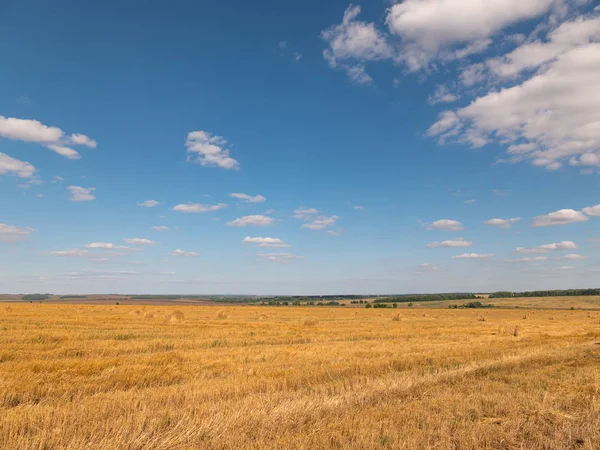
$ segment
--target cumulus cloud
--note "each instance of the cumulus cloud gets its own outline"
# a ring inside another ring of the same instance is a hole
[[[6,224],[0,223],[0,242],[9,243],[15,242],[27,238],[36,230],[29,227],[20,228],[22,227],[11,226]]]
[[[284,241],[278,238],[264,237],[254,237],[246,236],[242,242],[247,245],[264,248],[286,248],[290,246],[284,242]]]
[[[313,208],[309,208],[299,207],[301,208],[296,208],[294,211],[294,217],[298,219],[308,219],[312,216],[319,213],[318,209]]]
[[[148,246],[157,244],[157,242],[148,239],[142,238],[127,238],[123,240],[128,244],[131,245],[137,245]]]
[[[238,169],[239,165],[238,161],[230,157],[230,152],[227,146],[227,141],[221,136],[217,136],[213,135],[209,132],[203,131],[195,131],[188,134],[186,142],[187,151],[190,155],[188,157],[188,161],[195,162],[203,166],[219,167],[227,170]]]
[[[459,99],[459,96],[453,93],[449,90],[447,86],[443,85],[437,85],[434,94],[431,95],[428,100],[430,104],[434,105],[440,103],[451,103]]]
[[[130,247],[118,245],[112,244],[114,243],[100,242],[92,242],[94,243],[85,244],[84,247],[87,248],[92,249],[113,250],[130,250]]]
[[[556,58],[560,55],[579,46],[596,41],[600,38],[600,17],[588,17],[580,16],[571,21],[565,22],[549,33],[544,41],[537,39],[533,41],[524,43],[509,53],[500,57],[492,58],[486,62],[487,67],[497,76],[505,78],[515,77],[524,71],[534,69]]]
[[[145,200],[147,201],[139,202],[138,201],[137,206],[150,208],[158,206],[160,204],[158,201],[154,200]]]
[[[484,224],[501,228],[506,229],[510,228],[511,226],[521,220],[521,218],[517,217],[516,218],[502,219],[498,218],[494,218],[484,222]]]
[[[81,158],[81,155],[75,150],[71,148],[67,147],[63,145],[54,144],[50,144],[46,146],[48,148],[56,153],[69,159],[76,160]]]
[[[81,145],[85,146],[89,148],[96,148],[98,143],[94,140],[85,135],[76,133],[70,136],[69,141],[71,144],[76,145]]]
[[[538,216],[533,219],[532,227],[544,227],[562,225],[580,222],[584,222],[589,220],[587,216],[581,212],[570,209],[563,209],[558,211],[543,215]]]
[[[518,0],[481,0],[477,1],[455,0],[406,0],[392,6],[388,11],[387,22],[390,32],[402,38],[402,49],[399,59],[403,60],[411,70],[421,69],[442,50],[462,45],[457,56],[472,54],[487,48],[489,38],[502,29],[513,24],[540,16],[545,13],[555,4],[555,0],[532,0],[525,2]]]
[[[195,252],[189,251],[184,251],[180,249],[176,249],[169,254],[172,256],[192,257],[200,256],[198,255],[200,254]]]
[[[170,228],[167,226],[154,226],[150,228],[155,231],[162,232],[166,231]]]
[[[74,248],[72,249],[62,250],[47,252],[43,253],[43,254],[51,256],[66,257],[84,257],[89,255],[89,252],[87,250]]]
[[[507,259],[503,260],[503,262],[510,263],[524,263],[537,262],[546,261],[548,258],[544,256],[541,256],[537,257],[527,257],[515,259]]]
[[[453,232],[460,231],[464,229],[461,223],[455,220],[445,219],[441,219],[435,221],[428,226],[427,230],[441,230]]]
[[[188,213],[203,213],[220,210],[227,207],[227,204],[221,203],[214,205],[209,205],[194,203],[189,203],[187,204],[180,204],[173,207],[173,211]]]
[[[303,257],[301,256],[294,255],[290,253],[269,253],[257,252],[257,256],[259,259],[271,262],[284,263],[288,263],[294,260],[299,259],[303,259]]]
[[[579,254],[568,254],[561,257],[556,258],[554,259],[561,260],[583,260],[588,259],[584,256]]]
[[[70,159],[80,159],[80,154],[66,145],[81,145],[93,148],[97,146],[97,142],[83,134],[73,134],[70,136],[66,135],[63,130],[57,127],[44,125],[40,122],[35,120],[14,118],[0,116],[0,138],[36,143],[40,144],[57,153]]]
[[[366,73],[363,62],[390,58],[393,52],[383,33],[377,30],[374,24],[356,20],[361,10],[360,6],[351,5],[345,10],[341,24],[334,25],[321,32],[321,36],[327,44],[328,48],[324,50],[323,55],[331,68],[340,68],[346,71],[351,81],[358,84],[371,84],[372,78]]]
[[[417,271],[419,273],[431,272],[435,272],[440,270],[440,268],[429,263],[423,263],[418,266]]]
[[[597,205],[590,207],[583,208],[582,211],[586,214],[590,216],[600,216],[600,204],[598,205]]]
[[[91,201],[96,199],[95,195],[92,193],[97,189],[93,188],[86,188],[79,186],[72,186],[67,187],[70,193],[70,200],[76,202],[87,201]]]
[[[473,242],[467,241],[463,238],[455,238],[455,239],[438,242],[434,242],[427,244],[427,247],[433,248],[438,247],[449,247],[447,248],[456,247],[467,247],[472,246]]]
[[[405,64],[411,72],[428,67],[433,59],[444,62],[462,59],[486,51],[492,43],[492,37],[505,27],[543,15],[563,0],[532,0],[524,3],[517,0],[489,0],[485,1],[445,0],[406,0],[392,5],[387,12],[386,22],[389,33],[379,30],[373,23],[357,20],[361,10],[360,6],[350,5],[345,11],[341,22],[320,32],[328,47],[323,52],[323,56],[332,68],[341,68],[349,72],[354,69],[364,73],[364,62],[387,60]],[[367,74],[364,78],[358,77],[359,83],[368,83],[372,80]],[[452,101],[452,94],[438,96],[443,101]]]
[[[273,224],[274,220],[273,218],[263,215],[248,215],[234,220],[225,224],[228,226],[240,227],[255,226],[269,226]]]
[[[325,216],[318,216],[314,218],[309,222],[302,225],[301,228],[305,228],[313,230],[320,230],[329,227],[334,226],[339,217],[334,215],[329,217]]]
[[[484,259],[491,258],[495,256],[494,254],[486,254],[468,253],[465,253],[451,257],[454,259]]]
[[[563,250],[576,249],[577,245],[571,241],[561,241],[561,242],[546,244],[536,247],[528,248],[520,247],[516,248],[515,252],[520,253],[546,253],[552,250]]]
[[[21,161],[13,158],[3,153],[0,153],[0,175],[7,174],[12,174],[17,176],[21,178],[31,178],[34,174],[36,170],[35,167],[28,162]]]
[[[230,196],[237,199],[244,201],[248,203],[262,203],[266,201],[265,197],[261,195],[251,196],[247,194],[241,193],[231,193]]]
[[[600,46],[599,17],[589,18],[580,17],[572,21],[564,23],[548,34],[546,41],[527,42],[509,54],[491,59],[477,69],[480,76],[474,82],[484,79],[486,69],[500,78],[519,76],[515,85],[492,90],[474,100],[465,107],[443,112],[436,123],[429,128],[428,134],[439,138],[440,143],[455,141],[477,148],[496,141],[506,146],[506,157],[499,161],[513,163],[528,161],[534,165],[552,171],[559,169],[567,162],[573,166],[600,167],[600,135],[597,131],[600,123],[600,112],[597,98],[589,93],[600,91]]]

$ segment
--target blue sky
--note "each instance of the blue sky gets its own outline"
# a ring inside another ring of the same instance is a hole
[[[0,81],[0,286],[4,292],[108,293],[273,294],[391,293],[597,287],[600,267],[600,9],[595,2],[559,0],[460,0],[351,3],[345,2],[199,2],[181,0],[146,2],[13,1],[0,5],[0,38],[5,43]]]

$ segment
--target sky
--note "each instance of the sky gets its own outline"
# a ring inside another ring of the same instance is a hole
[[[592,0],[419,0],[358,2],[330,1],[283,2],[127,0],[97,2],[10,0],[0,3],[0,40],[4,43],[0,87],[0,291],[9,293],[252,294],[382,294],[583,288],[600,286],[600,5]]]

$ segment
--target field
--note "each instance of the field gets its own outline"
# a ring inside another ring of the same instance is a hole
[[[524,449],[600,449],[600,311],[488,309],[484,310],[327,308],[238,306],[89,305],[20,303],[1,303],[0,308],[0,448],[4,450],[51,449],[191,449],[289,448]]]
[[[579,308],[591,310],[595,309],[600,311],[600,297],[596,296],[557,296],[555,297],[531,297],[509,298],[502,298],[492,299],[484,298],[478,299],[481,303],[492,305],[496,307],[509,308],[549,309],[564,309]],[[450,305],[458,305],[466,303],[473,300],[466,301],[442,301],[414,303],[416,307],[437,308],[446,308]],[[404,304],[399,304],[399,306],[407,306]]]

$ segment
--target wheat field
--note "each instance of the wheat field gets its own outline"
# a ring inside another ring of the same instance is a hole
[[[0,448],[4,450],[48,449],[289,449],[399,448],[404,449],[599,449],[600,443],[600,312],[579,311],[404,309],[273,307],[200,307],[32,304],[0,304]]]

